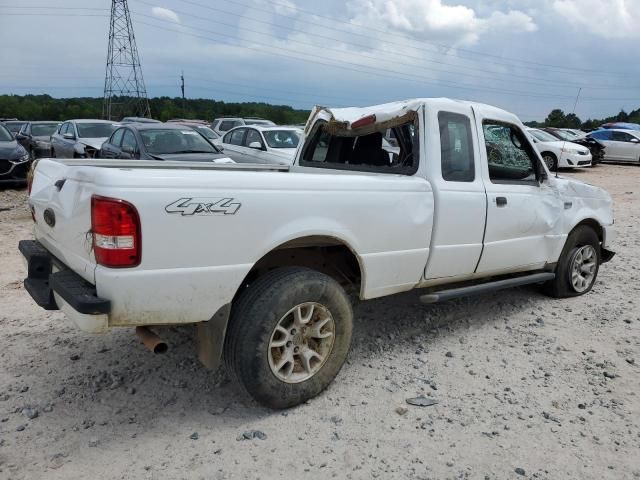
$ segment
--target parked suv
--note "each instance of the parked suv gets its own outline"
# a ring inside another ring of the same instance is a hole
[[[120,125],[111,121],[101,120],[84,119],[82,120],[70,120],[63,123],[55,133],[51,136],[51,156],[63,158],[93,158],[100,149],[103,143],[113,132]]]
[[[230,129],[240,126],[248,125],[271,126],[275,126],[276,124],[270,120],[254,117],[238,118],[226,117],[216,119],[212,122],[211,127],[214,131],[220,135],[222,135]]]

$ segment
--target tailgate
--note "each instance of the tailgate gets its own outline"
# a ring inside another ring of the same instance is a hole
[[[90,283],[94,284],[95,259],[92,251],[90,207],[93,190],[92,178],[73,177],[71,170],[75,168],[51,159],[41,159],[36,168],[30,198],[35,220],[34,236],[49,252]]]

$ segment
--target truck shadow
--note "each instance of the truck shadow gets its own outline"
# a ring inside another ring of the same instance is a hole
[[[54,339],[33,358],[39,366],[32,383],[40,383],[41,405],[73,405],[73,410],[65,417],[66,429],[74,430],[93,428],[95,424],[109,425],[114,432],[153,428],[164,420],[176,418],[206,424],[212,428],[222,424],[231,424],[241,430],[264,418],[282,414],[259,406],[228,379],[223,369],[213,372],[206,369],[197,360],[193,343],[194,329],[190,327],[176,327],[155,329],[171,347],[165,355],[155,355],[147,351],[130,329],[116,330],[105,336],[82,335],[72,326],[60,328],[60,322],[56,322]],[[465,334],[470,327],[482,327],[493,322],[504,322],[504,318],[532,308],[544,298],[533,288],[522,287],[479,297],[466,298],[428,306],[419,303],[420,291],[359,303],[354,307],[355,325],[352,350],[346,366],[336,380],[338,384],[357,370],[360,364],[378,356],[382,344],[387,353],[400,355],[417,342],[428,352],[431,343],[447,336]],[[324,394],[311,402],[323,402],[324,395],[330,395],[336,383]]]

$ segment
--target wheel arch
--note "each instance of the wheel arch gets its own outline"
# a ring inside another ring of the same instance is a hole
[[[256,279],[265,273],[276,268],[291,266],[307,267],[322,272],[333,278],[344,286],[353,288],[361,295],[364,282],[365,268],[361,257],[355,253],[355,249],[346,241],[335,236],[323,234],[311,234],[297,237],[283,242],[267,251],[260,259],[256,261],[241,283],[234,297],[234,301],[241,291],[246,288]]]
[[[598,237],[601,243],[604,239],[604,231],[603,227],[599,221],[595,219],[591,218],[586,218],[577,223],[568,234],[570,235],[578,228],[582,226],[586,226],[594,230]]]

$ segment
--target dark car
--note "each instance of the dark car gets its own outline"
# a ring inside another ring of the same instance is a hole
[[[99,156],[105,158],[183,161],[212,161],[231,164],[231,160],[226,157],[211,143],[194,129],[181,125],[162,123],[164,124],[128,124],[116,129],[108,140],[103,143]]]
[[[561,140],[578,144],[588,148],[592,156],[592,165],[596,165],[604,160],[605,146],[604,144],[596,139],[589,136],[578,138],[570,135],[562,129],[550,127],[540,129]]]
[[[143,117],[124,117],[121,121],[120,123],[124,123],[122,124],[129,123],[162,123],[161,121],[149,118]]]
[[[0,184],[26,184],[27,176],[30,165],[29,153],[20,145],[7,128],[0,124]]]
[[[60,124],[59,122],[43,121],[26,122],[16,136],[16,140],[26,149],[32,159],[43,157],[47,157],[51,155],[51,136],[57,129]]]
[[[10,132],[14,137],[19,131],[22,127],[23,125],[27,123],[26,121],[12,120],[11,121],[7,121],[3,122],[4,125]]]

